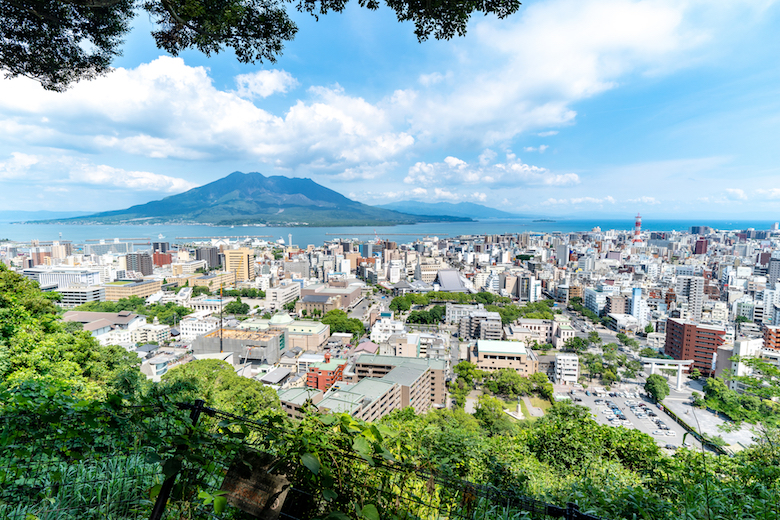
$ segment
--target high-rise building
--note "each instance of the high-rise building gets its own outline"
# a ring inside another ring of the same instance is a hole
[[[217,268],[220,264],[219,257],[219,249],[216,247],[201,247],[195,250],[196,260],[206,260],[209,269]]]
[[[146,276],[153,274],[153,269],[154,269],[152,257],[146,252],[140,252],[138,253],[127,253],[126,258],[127,270],[136,272]]]
[[[702,306],[704,291],[704,278],[696,276],[678,276],[675,288],[675,293],[679,296],[687,297],[689,315],[691,319],[697,322],[701,321]]]
[[[169,242],[152,242],[152,251],[162,253],[166,253],[170,250],[170,246]]]
[[[764,341],[763,348],[768,349],[780,351],[780,326],[765,326],[764,333]]]
[[[707,253],[708,246],[708,242],[706,238],[699,238],[695,244],[694,250],[694,254],[698,255],[702,255]]]
[[[223,254],[225,259],[224,270],[235,273],[237,282],[254,280],[255,276],[254,263],[255,259],[254,250],[247,248],[240,248],[238,249],[224,249]]]
[[[711,374],[714,370],[718,349],[724,344],[725,328],[716,326],[696,324],[688,320],[669,318],[666,324],[666,340],[664,348],[664,353],[677,360],[690,360],[694,361],[693,367],[697,368],[704,374]]]
[[[768,273],[768,283],[770,287],[774,288],[778,288],[777,285],[778,280],[780,280],[780,258],[771,258],[769,262]]]

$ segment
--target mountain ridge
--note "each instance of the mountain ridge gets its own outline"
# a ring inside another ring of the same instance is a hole
[[[92,223],[192,223],[222,225],[250,224],[320,226],[351,225],[390,225],[445,221],[468,221],[472,219],[442,215],[416,215],[365,205],[317,183],[308,178],[293,178],[281,176],[265,176],[258,172],[245,173],[236,171],[225,177],[176,195],[123,209],[96,213],[84,216],[64,219],[53,219],[45,222]]]

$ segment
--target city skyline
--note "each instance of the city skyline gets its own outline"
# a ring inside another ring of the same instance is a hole
[[[276,64],[241,65],[228,53],[209,58],[193,52],[166,58],[154,46],[145,17],[138,17],[113,73],[60,94],[45,91],[28,79],[0,80],[0,179],[6,189],[0,195],[2,209],[111,210],[159,199],[217,179],[237,170],[310,178],[353,199],[372,205],[401,200],[475,202],[510,212],[533,215],[627,217],[639,211],[647,217],[776,218],[774,207],[780,195],[775,137],[780,129],[776,86],[780,70],[774,58],[780,49],[772,30],[780,15],[776,1],[713,6],[702,2],[636,2],[620,0],[553,1],[525,3],[517,14],[505,20],[474,18],[464,39],[417,43],[411,24],[399,24],[386,8],[373,13],[350,5],[344,13],[324,16],[319,22],[298,13],[299,34]]]

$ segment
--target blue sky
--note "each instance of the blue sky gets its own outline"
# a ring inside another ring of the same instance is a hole
[[[369,205],[404,200],[479,202],[506,211],[535,215],[624,217],[638,212],[655,219],[683,217],[780,218],[780,42],[775,33],[780,21],[780,1],[726,1],[551,0],[526,2],[510,19],[475,16],[465,38],[417,43],[411,24],[399,24],[390,10],[363,11],[354,0],[345,12],[315,19],[295,13],[300,32],[276,64],[242,65],[228,52],[209,58],[191,51],[173,59],[155,48],[147,16],[138,16],[113,74],[77,85],[63,94],[46,92],[26,78],[0,81],[0,209],[93,210],[118,209],[168,196],[238,171],[306,177]]]

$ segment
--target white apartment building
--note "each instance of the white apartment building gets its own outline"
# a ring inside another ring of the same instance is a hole
[[[210,316],[205,313],[197,313],[194,315],[189,315],[182,319],[178,326],[180,332],[183,339],[187,340],[195,338],[217,329],[219,326],[220,322],[219,318]]]
[[[704,291],[704,278],[697,276],[678,276],[675,286],[675,293],[680,296],[684,296],[687,300],[688,304],[688,314],[691,320],[701,322],[702,307]],[[680,267],[688,267],[686,266],[677,266]]]
[[[23,275],[38,282],[40,286],[44,286],[55,285],[59,288],[65,288],[73,285],[94,286],[100,284],[100,273],[96,270],[77,267],[72,268],[66,267],[36,267],[23,270]]]
[[[478,310],[484,310],[484,304],[454,304],[450,302],[447,302],[445,308],[445,319],[447,323],[452,323],[456,324],[460,322],[461,318],[466,317],[473,311]]]
[[[72,308],[94,301],[96,302],[105,301],[105,288],[101,286],[72,285],[66,288],[57,290],[62,295],[62,300],[59,305],[64,308]]]
[[[301,286],[295,282],[290,282],[276,287],[270,288],[266,291],[266,300],[269,306],[274,310],[280,309],[285,305],[292,302],[298,298],[300,298],[301,290]]]
[[[579,360],[577,355],[572,353],[559,353],[555,355],[555,382],[559,384],[572,384],[576,383],[579,377]]]
[[[405,326],[404,322],[396,320],[389,316],[384,316],[375,322],[371,330],[370,338],[372,342],[377,344],[388,341],[391,335],[403,333],[405,332]]]

